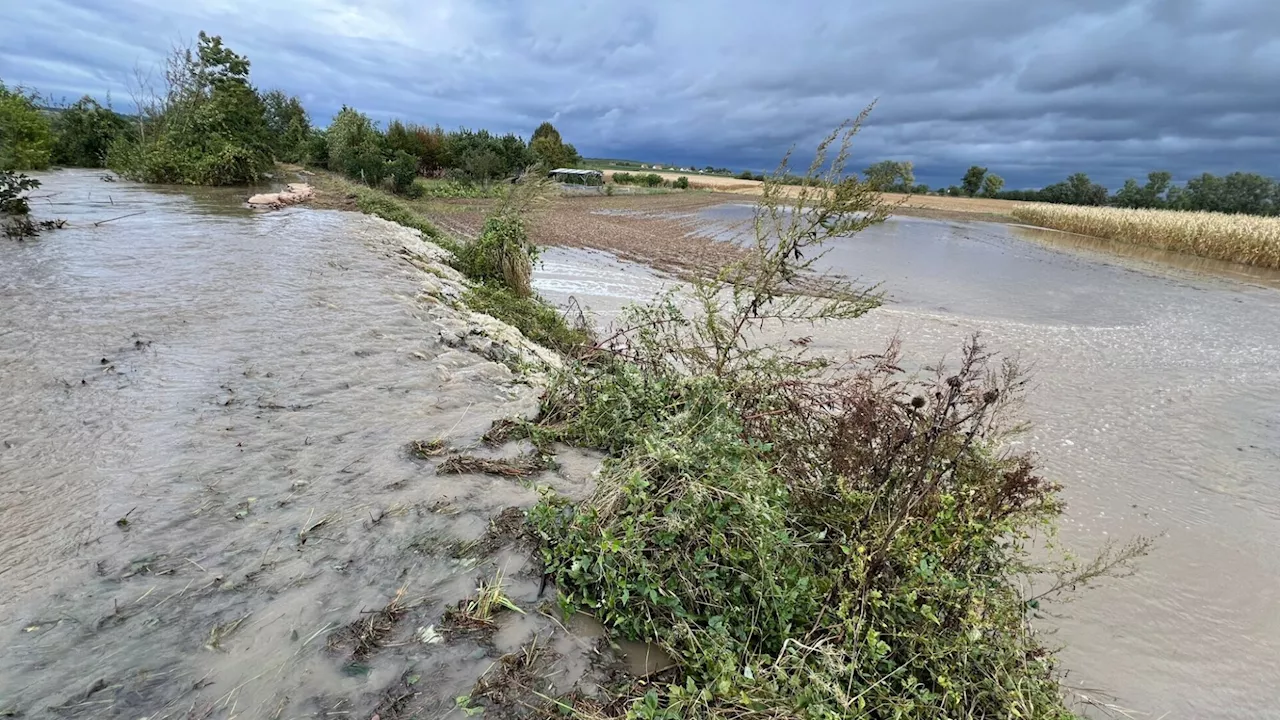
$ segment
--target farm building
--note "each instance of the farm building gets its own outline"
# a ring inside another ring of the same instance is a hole
[[[575,169],[567,168],[560,168],[549,171],[548,177],[563,183],[569,184],[588,185],[603,185],[604,181],[604,177],[602,172],[597,170]]]

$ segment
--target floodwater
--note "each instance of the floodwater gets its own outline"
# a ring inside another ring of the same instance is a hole
[[[165,718],[464,717],[455,704],[499,656],[536,640],[563,658],[552,692],[594,683],[592,632],[569,633],[536,609],[545,597],[521,547],[505,542],[484,555],[453,558],[449,547],[483,538],[500,511],[536,500],[531,484],[480,475],[443,476],[406,450],[410,441],[442,439],[458,447],[474,445],[495,418],[533,412],[537,393],[502,365],[449,341],[466,321],[424,293],[431,279],[400,257],[417,239],[400,227],[360,215],[300,208],[259,214],[240,207],[240,192],[158,190],[69,171],[48,176],[36,214],[69,218],[72,227],[24,243],[0,242],[0,690],[0,712],[32,717]],[[1026,409],[1035,430],[1026,437],[1070,502],[1061,540],[1085,554],[1111,539],[1160,535],[1136,576],[1107,583],[1052,611],[1071,685],[1143,717],[1248,718],[1272,716],[1280,702],[1280,558],[1272,549],[1280,518],[1280,277],[1135,252],[1060,234],[996,225],[906,218],[838,243],[826,260],[834,271],[882,282],[891,302],[859,321],[793,333],[832,353],[875,351],[897,332],[915,360],[934,361],[974,331],[1034,367],[1036,381]],[[647,298],[671,283],[656,272],[600,253],[549,250],[535,285],[554,301],[577,297],[608,322],[623,302]],[[494,635],[423,643],[446,611],[499,569],[525,615],[507,614]],[[376,652],[356,658],[340,631],[398,598],[403,610]],[[532,479],[574,496],[587,491],[595,459],[565,451],[559,468]],[[740,221],[746,209],[732,205],[703,211],[710,224]]]
[[[455,446],[473,445],[496,418],[534,411],[537,393],[503,365],[446,343],[466,321],[422,292],[429,277],[399,257],[418,238],[399,226],[356,214],[304,209],[257,213],[241,208],[242,192],[162,190],[100,179],[92,172],[63,172],[45,176],[35,214],[68,218],[71,227],[25,242],[0,242],[0,658],[0,716],[98,718],[242,718],[446,716],[497,658],[534,638],[564,658],[555,686],[564,691],[589,680],[586,658],[593,643],[569,635],[537,610],[541,589],[525,550],[503,541],[482,555],[447,550],[486,536],[492,519],[509,506],[531,506],[538,496],[530,484],[482,475],[444,476],[406,450],[411,441],[442,439]],[[493,637],[466,635],[436,644],[418,628],[440,627],[443,612],[501,569],[508,593],[528,614],[507,613]],[[357,655],[340,630],[397,600],[403,609],[375,652]],[[584,493],[595,459],[565,452],[559,468],[531,479],[571,495]],[[92,222],[141,213],[97,226]]]
[[[840,355],[881,350],[889,336],[900,335],[908,358],[920,364],[955,355],[966,337],[979,331],[992,349],[1018,357],[1035,373],[1025,412],[1034,429],[1022,440],[1039,454],[1046,474],[1064,484],[1068,508],[1059,539],[1081,555],[1136,536],[1156,537],[1156,546],[1133,577],[1109,580],[1064,605],[1052,606],[1042,626],[1056,632],[1049,642],[1062,645],[1068,685],[1097,705],[1081,707],[1090,716],[1221,718],[1276,717],[1280,701],[1280,558],[1273,548],[1280,533],[1280,275],[1043,230],[994,224],[897,218],[854,237],[835,242],[823,262],[831,271],[880,283],[889,300],[884,307],[855,322],[791,329],[792,337],[812,336],[814,349]],[[624,298],[649,295],[668,282],[649,270],[580,253],[550,252],[537,288],[554,299],[572,295],[609,321]],[[749,206],[727,205],[701,211],[710,232],[725,232],[750,216]]]

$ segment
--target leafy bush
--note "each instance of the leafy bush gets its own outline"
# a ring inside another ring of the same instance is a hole
[[[302,154],[302,162],[319,167],[329,167],[330,161],[327,134],[324,130],[312,129],[303,145]]]
[[[590,335],[587,330],[570,326],[559,312],[535,295],[522,296],[508,286],[502,271],[502,260],[492,261],[487,249],[480,247],[468,250],[469,245],[460,245],[445,235],[402,201],[383,191],[321,176],[315,182],[337,184],[336,191],[349,193],[355,196],[357,206],[361,211],[419,231],[433,242],[454,253],[454,266],[476,283],[463,298],[472,310],[490,315],[516,328],[532,341],[568,355],[575,354],[589,343]],[[498,213],[519,219],[539,191],[537,183],[530,183],[506,195]],[[524,251],[531,264],[536,255],[536,250],[530,246]],[[492,242],[500,231],[495,229],[489,237]],[[509,225],[500,232],[512,232]]]
[[[382,156],[383,138],[369,117],[347,106],[343,106],[326,131],[329,169],[339,172],[350,178],[375,186],[386,176],[385,161]]]
[[[298,162],[303,161],[312,130],[308,116],[299,99],[295,96],[289,96],[281,90],[272,90],[263,96],[266,120],[271,139],[272,150],[276,159],[285,162]]]
[[[501,283],[518,296],[525,297],[532,295],[531,281],[533,264],[537,260],[538,250],[528,239],[523,219],[515,214],[503,213],[488,217],[480,234],[475,240],[463,244],[457,255],[457,267],[467,276],[483,282]]]
[[[391,179],[393,190],[398,194],[415,197],[421,194],[420,186],[414,184],[418,174],[418,158],[402,150],[397,150],[392,161],[388,164],[387,168]]]
[[[55,117],[54,126],[55,141],[51,158],[55,164],[73,167],[99,168],[104,167],[108,151],[112,143],[128,131],[128,121],[109,107],[103,107],[94,99],[87,95],[62,111]]]
[[[503,184],[486,185],[446,179],[444,180],[420,180],[416,183],[420,190],[419,196],[447,199],[503,198],[508,186]]]
[[[248,184],[258,181],[273,165],[271,134],[267,124],[263,102],[249,82],[249,60],[222,45],[221,38],[200,32],[195,52],[188,48],[175,51],[165,68],[166,86],[162,95],[141,101],[139,111],[143,120],[140,132],[116,139],[107,152],[107,165],[127,178],[145,182],[208,185]]]
[[[0,214],[23,215],[29,213],[29,206],[25,197],[25,193],[40,186],[40,182],[23,174],[8,170],[0,170]]]
[[[815,270],[825,239],[847,236],[886,219],[889,208],[869,186],[844,173],[850,145],[865,113],[822,142],[799,192],[783,193],[782,182],[767,181],[756,214],[757,241],[749,258],[693,285],[684,303],[672,295],[630,309],[602,350],[563,372],[545,395],[540,421],[526,429],[533,442],[565,441],[608,451],[593,498],[576,506],[548,492],[529,516],[566,610],[583,609],[629,639],[658,643],[679,662],[677,679],[660,690],[640,686],[630,711],[639,717],[720,718],[1068,718],[1052,658],[1028,625],[1034,603],[1022,593],[1018,577],[1032,565],[1025,546],[1031,533],[1048,527],[1061,510],[1055,485],[1036,475],[1030,456],[1004,452],[1004,419],[1025,386],[1014,365],[994,363],[976,340],[966,346],[956,369],[919,382],[901,371],[896,346],[851,368],[805,357],[791,344],[761,345],[751,329],[857,317],[879,304],[877,295]],[[1075,577],[1094,578],[1098,568],[1122,564],[1144,549],[1138,544]],[[813,294],[795,295],[796,278]]]
[[[673,182],[673,187],[677,189],[689,189],[689,181],[688,177],[684,176],[680,176]]]
[[[10,89],[0,81],[0,170],[38,170],[47,168],[50,162],[53,139],[49,123],[39,107],[39,96],[20,87]]]
[[[643,174],[621,173],[614,173],[612,177],[615,183],[620,184],[633,184],[651,188],[663,186],[664,181],[663,177],[654,173]],[[687,178],[684,179],[687,187]]]

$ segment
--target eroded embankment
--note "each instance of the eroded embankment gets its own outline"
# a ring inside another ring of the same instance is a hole
[[[457,452],[486,459],[522,457],[532,449],[523,445],[486,446],[481,438],[496,418],[531,414],[537,409],[537,373],[557,361],[503,324],[458,305],[465,283],[416,232],[372,217],[299,208],[254,215],[219,193],[169,194],[122,182],[112,186],[112,205],[147,211],[131,221],[94,227],[75,218],[92,213],[93,175],[59,172],[45,186],[86,202],[85,210],[59,208],[74,222],[52,242],[0,246],[7,329],[0,336],[0,524],[0,634],[0,712],[28,717],[157,718],[441,716],[459,704],[492,704],[529,687],[553,693],[591,689],[608,666],[589,633],[570,634],[544,610],[548,597],[515,522],[545,484],[574,497],[586,492],[597,460],[572,450],[513,474],[505,464],[447,462]],[[496,582],[515,610],[497,602],[491,617],[466,602]]]

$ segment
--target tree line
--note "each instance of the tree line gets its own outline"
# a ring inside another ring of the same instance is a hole
[[[137,111],[127,116],[87,96],[69,105],[56,106],[32,90],[0,85],[0,171],[42,170],[51,166],[110,168],[126,178],[144,182],[205,185],[255,184],[279,161],[304,163],[332,170],[374,186],[385,185],[402,194],[414,194],[418,177],[448,178],[470,183],[488,183],[517,175],[529,168],[577,167],[583,160],[551,123],[542,123],[527,142],[518,135],[463,128],[453,131],[394,120],[383,130],[363,112],[344,106],[325,129],[314,127],[299,99],[280,90],[260,92],[250,83],[250,60],[225,46],[220,37],[199,33],[195,46],[176,50],[164,63],[162,87],[155,89],[140,81],[131,91]]]
[[[1062,181],[1039,189],[1005,190],[1003,178],[981,166],[972,166],[966,171],[959,184],[932,191],[927,185],[915,184],[912,163],[908,161],[883,161],[872,165],[864,171],[864,179],[880,191],[967,197],[977,197],[1074,205],[1202,211],[1270,216],[1280,215],[1280,184],[1277,180],[1257,173],[1235,172],[1222,176],[1204,173],[1180,185],[1173,182],[1172,172],[1162,171],[1149,172],[1144,184],[1130,177],[1114,194],[1082,172],[1072,174]]]

